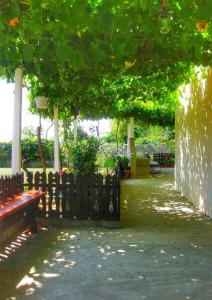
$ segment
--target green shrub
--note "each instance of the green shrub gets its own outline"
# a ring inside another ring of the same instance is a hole
[[[129,167],[129,158],[125,156],[123,157],[119,157],[119,159],[118,159],[120,163],[122,168],[124,169],[128,169]]]
[[[69,160],[70,162],[69,170],[74,172],[77,175],[88,175],[93,174],[96,172],[97,168],[96,162],[97,158],[97,154],[99,147],[99,142],[96,138],[92,137],[87,139],[82,139],[72,143],[72,148]]]
[[[22,159],[26,160],[27,161],[39,161],[40,159],[38,150],[38,146],[36,138],[31,139],[27,138],[23,138],[21,142],[22,154]],[[0,145],[0,161],[6,161],[9,163],[5,164],[9,167],[11,159],[12,147],[12,143],[10,142],[1,142]],[[48,140],[44,139],[42,142],[44,153],[47,161],[51,161],[53,159],[54,151],[54,144],[52,140]]]
[[[104,165],[103,165],[107,172],[107,174],[112,173],[115,171],[116,163],[115,159],[111,158],[106,158],[104,162]]]
[[[113,173],[115,170],[116,165],[115,165],[117,149],[116,148],[116,144],[114,143],[107,142],[102,138],[101,137],[99,149],[97,156],[97,163],[99,171],[104,175],[105,175],[109,173]]]
[[[1,142],[0,145],[0,160],[10,160],[11,158],[12,146],[11,142]]]

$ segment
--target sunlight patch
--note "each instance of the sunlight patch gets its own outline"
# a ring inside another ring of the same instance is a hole
[[[184,207],[183,207],[179,209],[183,212],[189,213],[193,213],[194,211],[192,209]]]
[[[57,273],[44,273],[41,275],[45,278],[53,278],[61,276]]]
[[[173,210],[173,208],[169,207],[155,207],[156,210],[160,212],[168,212]]]
[[[25,275],[21,281],[20,281],[16,287],[16,289],[18,289],[25,286],[35,285],[38,288],[42,288],[43,285],[39,282],[34,279],[35,278],[30,277],[27,275]]]
[[[126,251],[121,249],[117,250],[118,253],[126,253]]]

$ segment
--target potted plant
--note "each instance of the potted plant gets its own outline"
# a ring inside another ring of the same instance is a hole
[[[174,168],[175,166],[175,159],[171,157],[165,161],[165,166],[167,167]]]
[[[120,161],[123,172],[123,178],[126,179],[130,178],[130,170],[129,161],[128,157],[124,156],[123,158],[122,156]]]

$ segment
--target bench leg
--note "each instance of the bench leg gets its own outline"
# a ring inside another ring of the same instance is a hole
[[[26,210],[24,219],[23,224],[24,227],[30,226],[30,228],[32,232],[33,233],[37,233],[37,226],[36,215],[35,217],[36,213],[36,210],[37,206],[34,206],[33,204],[33,206],[29,208]]]

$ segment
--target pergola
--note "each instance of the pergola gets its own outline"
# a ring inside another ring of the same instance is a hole
[[[97,80],[103,75],[109,76],[123,74],[130,76],[141,75],[147,82],[151,82],[159,70],[163,70],[167,77],[167,70],[175,70],[166,80],[175,84],[185,81],[185,77],[189,74],[190,66],[199,64],[210,65],[212,56],[211,51],[211,15],[212,4],[210,0],[197,2],[159,0],[150,2],[146,1],[112,1],[108,0],[92,1],[69,0],[63,1],[48,0],[44,2],[35,0],[17,1],[11,0],[1,5],[0,12],[2,19],[0,26],[0,38],[2,42],[0,46],[0,71],[2,75],[12,79],[15,73],[14,113],[12,155],[12,170],[14,174],[20,171],[20,156],[22,88],[24,74],[27,81],[41,83],[42,87],[48,86],[47,90],[50,91],[51,81],[54,86],[49,95],[43,96],[50,96],[52,109],[54,108],[55,144],[55,160],[54,165],[56,172],[60,168],[59,161],[58,112],[56,103],[70,103],[66,101],[71,99],[74,88],[70,89],[68,83],[72,81],[72,73],[79,82],[83,78]],[[133,122],[134,112],[129,116],[129,139],[133,139]],[[93,105],[99,107],[104,103],[99,97]],[[81,100],[76,98],[71,100],[72,105],[79,104]],[[88,108],[83,103],[79,105],[85,106],[84,111]],[[161,90],[159,85],[156,90]]]

